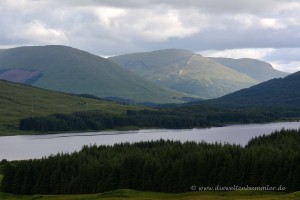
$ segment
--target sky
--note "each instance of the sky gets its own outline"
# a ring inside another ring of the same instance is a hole
[[[269,62],[277,69],[291,73],[300,70],[300,0],[0,0],[0,49],[22,46],[59,44],[70,46],[84,50],[100,56],[110,56],[136,52],[153,51],[153,50],[173,48],[190,50],[205,56],[240,58],[246,57],[259,59]]]

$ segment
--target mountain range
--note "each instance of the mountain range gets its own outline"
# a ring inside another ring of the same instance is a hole
[[[50,46],[40,46],[22,47],[0,50],[0,79],[22,83],[42,88],[58,91],[76,94],[90,94],[100,97],[130,99],[139,102],[168,103],[182,103],[182,97],[189,96],[166,88],[162,88],[126,70],[109,60],[71,47],[54,45]]]
[[[146,79],[162,87],[166,87],[177,91],[197,96],[205,99],[210,98],[216,98],[254,85],[273,78],[282,77],[288,74],[276,70],[269,64],[262,61],[251,59],[243,59],[207,58],[187,50],[179,49],[168,49],[164,50],[161,50],[149,52],[127,54],[108,58],[117,63],[126,69],[137,74]]]
[[[19,134],[23,133],[18,131],[19,120],[33,116],[47,116],[54,113],[72,113],[78,111],[100,110],[105,113],[112,114],[125,114],[127,110],[144,110],[146,107],[140,107],[120,104],[99,99],[92,99],[43,89],[16,83],[5,81],[0,81],[0,135]],[[300,86],[300,71],[283,78],[273,79],[245,89],[224,96],[219,98],[197,102],[191,104],[178,106],[171,108],[170,112],[175,113],[175,118],[180,116],[185,119],[189,116],[196,113],[200,114],[204,112],[214,115],[221,111],[213,109],[214,106],[221,109],[226,109],[228,113],[231,107],[240,112],[254,108],[255,109],[272,108],[266,111],[268,116],[276,115],[277,110],[282,115],[289,117],[298,117],[300,106],[300,92],[298,89]],[[157,112],[157,117],[163,113],[163,109],[161,112]],[[228,118],[225,112],[223,117]],[[153,117],[150,111],[152,121]],[[168,119],[171,117],[168,115]]]
[[[0,50],[0,79],[26,84],[46,89],[76,94],[87,94],[109,99],[115,99],[128,102],[138,102],[142,103],[149,102],[158,104],[165,103],[181,103],[197,99],[207,99],[216,98],[257,84],[272,78],[284,77],[288,74],[276,70],[269,64],[260,60],[248,59],[207,58],[187,50],[177,49],[168,49],[149,52],[128,54],[112,57],[108,59],[77,49],[71,47],[56,45],[49,46],[34,46],[13,48]]]

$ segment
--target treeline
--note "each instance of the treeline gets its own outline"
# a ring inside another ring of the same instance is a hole
[[[55,114],[45,117],[31,117],[21,120],[19,126],[19,130],[26,130],[45,131],[43,132],[50,131],[61,131],[84,130],[98,130],[111,129],[117,127],[129,125],[127,121],[124,117],[105,114],[99,111],[87,111],[85,112],[77,112],[70,114]]]
[[[207,187],[212,186],[259,186],[284,187],[289,191],[295,191],[300,190],[300,130],[281,130],[271,135],[252,139],[246,147],[235,145],[210,144],[204,143],[164,141],[141,142],[132,144],[117,144],[113,146],[84,146],[81,151],[70,154],[60,154],[37,160],[6,162],[3,171],[4,176],[1,186],[1,191],[18,194],[42,194],[95,193],[124,188],[146,191],[177,192],[189,191],[192,185]]]
[[[32,117],[20,120],[19,130],[52,131],[63,131],[86,130],[98,130],[111,129],[128,126],[133,126],[143,128],[147,127],[154,128],[189,128],[200,127],[219,126],[230,123],[251,123],[268,122],[278,120],[298,118],[300,117],[300,109],[290,108],[264,108],[242,109],[228,109],[219,107],[197,106],[184,107],[152,110],[128,111],[122,115],[112,115],[98,111],[94,111],[76,112],[72,114],[55,114],[45,117]]]
[[[193,118],[192,116],[188,116],[178,115],[178,113],[162,111],[156,111],[145,110],[141,111],[127,111],[127,113],[123,115],[112,115],[98,111],[93,111],[77,112],[70,114],[55,114],[45,117],[31,117],[20,120],[19,129],[22,130],[27,130],[44,131],[42,132],[51,131],[55,131],[96,130],[112,129],[122,127],[130,126],[141,127],[150,127],[173,128],[187,128],[208,126],[212,123],[205,121],[201,118]]]

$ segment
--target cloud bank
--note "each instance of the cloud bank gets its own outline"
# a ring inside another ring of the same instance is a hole
[[[300,59],[297,55],[300,48],[300,1],[296,0],[229,0],[225,1],[213,0],[142,0],[128,0],[124,1],[114,0],[16,0],[1,0],[0,5],[0,24],[2,28],[0,35],[0,48],[4,48],[25,45],[36,45],[59,44],[67,45],[86,50],[99,55],[115,55],[139,51],[148,51],[167,48],[182,48],[211,55],[213,53],[220,55],[226,55],[230,54],[236,57],[243,56],[258,58],[271,62],[279,69],[291,72],[299,70]]]

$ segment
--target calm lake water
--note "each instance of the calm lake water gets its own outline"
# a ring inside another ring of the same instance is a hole
[[[199,129],[170,130],[168,129],[154,129],[131,131],[108,131],[79,133],[71,133],[42,135],[10,136],[0,137],[0,159],[15,160],[39,158],[60,152],[71,152],[80,150],[83,145],[98,144],[111,145],[116,143],[127,142],[149,141],[153,140],[166,139],[180,141],[194,141],[199,142],[204,141],[210,143],[218,142],[245,145],[253,137],[265,134],[269,134],[275,130],[279,130],[283,128],[288,129],[300,129],[300,122],[282,122],[280,123],[259,124],[241,125],[234,125],[223,127],[219,127]]]

